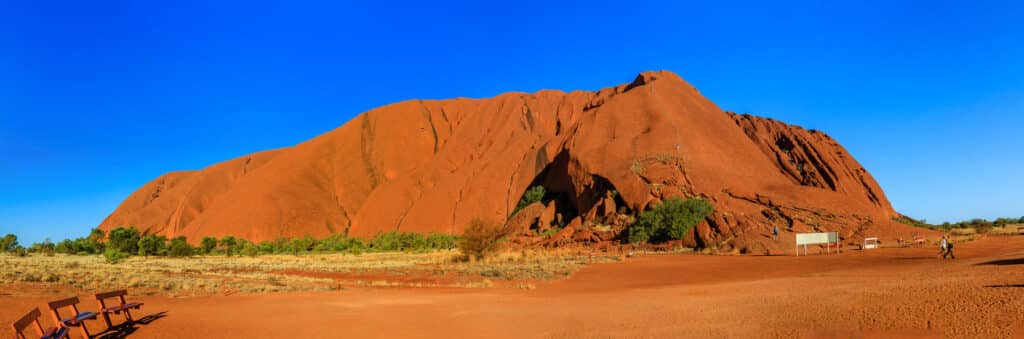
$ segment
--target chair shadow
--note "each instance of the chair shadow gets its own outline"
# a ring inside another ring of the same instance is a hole
[[[1014,259],[1008,259],[996,260],[975,264],[979,266],[988,265],[1004,266],[1019,265],[1024,265],[1024,258],[1018,258]]]
[[[165,310],[157,313],[148,315],[138,319],[131,323],[124,323],[111,327],[100,333],[92,336],[92,338],[112,339],[125,338],[134,333],[139,328],[134,325],[138,324],[147,325],[158,319],[165,317],[167,313]]]

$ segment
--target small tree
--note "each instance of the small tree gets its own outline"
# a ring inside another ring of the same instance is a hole
[[[713,213],[713,207],[705,200],[697,198],[684,200],[680,198],[670,198],[652,209],[641,213],[634,224],[630,227],[629,236],[631,242],[638,243],[649,241],[656,241],[679,240],[686,236],[693,227]]]
[[[141,238],[138,243],[138,254],[147,257],[153,255],[160,255],[166,252],[166,242],[167,240],[165,236],[148,235]]]
[[[0,238],[0,252],[14,252],[19,245],[18,240],[16,235],[12,234],[6,234],[4,237]]]
[[[171,240],[168,246],[167,251],[168,256],[173,257],[189,257],[193,255],[194,250],[192,246],[188,244],[185,236],[180,236]]]
[[[543,199],[546,193],[544,186],[537,185],[530,188],[526,191],[514,210],[513,209],[512,215],[513,215],[520,210],[533,203],[542,202]]]
[[[222,248],[227,256],[233,256],[235,248],[237,244],[237,240],[234,236],[228,235],[222,238],[219,243]]]
[[[481,218],[477,218],[472,220],[460,239],[459,246],[463,254],[471,258],[482,259],[495,253],[499,248],[501,241],[510,233],[510,229],[504,225],[493,221]]]
[[[133,227],[127,228],[119,227],[110,231],[109,236],[109,247],[126,254],[134,253],[138,253],[138,243],[140,239],[140,234],[138,230]]]
[[[240,247],[239,253],[244,256],[255,257],[260,253],[256,245],[249,241],[245,241]]]
[[[211,254],[213,250],[217,247],[218,241],[215,237],[206,236],[201,239],[200,245],[199,249],[201,254],[207,255]]]

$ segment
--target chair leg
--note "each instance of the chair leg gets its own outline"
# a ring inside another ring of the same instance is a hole
[[[84,321],[80,323],[79,327],[82,334],[83,338],[88,339],[92,338],[88,331],[84,322]]]
[[[124,312],[126,320],[128,324],[133,324],[134,322],[134,321],[129,309],[125,309]]]
[[[111,322],[109,314],[106,312],[102,312],[103,317],[108,329],[112,327],[112,322]]]

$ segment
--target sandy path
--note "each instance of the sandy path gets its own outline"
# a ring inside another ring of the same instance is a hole
[[[594,265],[565,280],[541,285],[535,290],[491,289],[454,289],[364,288],[330,292],[184,298],[145,297],[147,305],[143,313],[164,315],[130,334],[136,338],[239,337],[456,337],[501,338],[546,337],[558,338],[619,337],[915,337],[954,336],[999,338],[1024,334],[1024,237],[998,237],[959,245],[957,261],[937,261],[934,249],[887,249],[847,252],[841,255],[804,257],[778,257],[679,255],[652,255],[617,263]],[[17,314],[43,303],[43,299],[0,297],[0,318],[6,323]],[[1004,259],[1003,265],[983,264]]]

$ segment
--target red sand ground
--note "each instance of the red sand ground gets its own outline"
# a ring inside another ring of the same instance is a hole
[[[792,257],[677,255],[652,255],[588,267],[568,279],[540,285],[536,290],[496,289],[362,288],[333,292],[293,293],[185,298],[141,297],[147,304],[139,316],[162,315],[129,335],[140,338],[258,337],[296,338],[385,337],[563,338],[616,337],[935,337],[942,336],[999,338],[1024,336],[1024,237],[993,237],[957,246],[958,259],[952,262],[935,259],[936,248],[906,248],[848,252],[831,256]],[[16,316],[53,298],[0,297],[0,320],[6,325]]]

